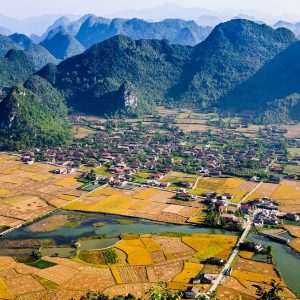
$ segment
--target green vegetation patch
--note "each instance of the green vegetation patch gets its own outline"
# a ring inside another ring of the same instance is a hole
[[[141,237],[137,234],[131,233],[123,233],[120,235],[121,239],[126,240],[133,240],[138,239]]]
[[[171,237],[181,237],[188,236],[190,235],[185,233],[171,232],[164,232],[159,234],[162,236]]]
[[[113,249],[107,249],[103,250],[83,251],[79,251],[78,255],[77,257],[81,260],[90,264],[114,264],[118,263],[118,256],[115,250]]]
[[[28,265],[35,268],[42,269],[46,269],[52,267],[56,265],[55,263],[40,259],[36,261],[31,263],[27,263],[27,265]]]
[[[53,282],[39,276],[35,274],[32,274],[33,277],[43,286],[47,289],[51,290],[53,289],[57,289],[59,285]]]
[[[115,222],[121,225],[126,225],[135,224],[138,223],[134,220],[128,219],[116,219]]]
[[[107,223],[103,222],[96,222],[98,223],[94,223],[93,226],[94,227],[102,227]]]

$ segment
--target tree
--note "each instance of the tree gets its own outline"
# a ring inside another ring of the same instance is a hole
[[[182,299],[183,294],[181,292],[177,292],[173,293],[170,289],[167,288],[165,283],[161,282],[159,282],[158,287],[154,288],[151,288],[149,291],[150,300],[178,300]]]
[[[266,287],[265,288],[258,285],[254,285],[252,286],[256,287],[256,294],[258,297],[258,299],[265,300],[282,300],[286,299],[282,297],[278,294],[283,290],[280,284],[282,283],[280,282],[277,283],[273,278],[270,284],[270,288]],[[264,284],[267,284],[267,282],[264,282]]]
[[[216,295],[216,291],[214,291],[205,295],[202,295],[197,298],[197,300],[219,300]]]

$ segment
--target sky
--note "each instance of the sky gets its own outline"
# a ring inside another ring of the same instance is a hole
[[[117,12],[125,10],[152,8],[162,5],[166,2],[173,3],[188,7],[201,7],[213,10],[222,11],[225,9],[232,9],[244,11],[247,10],[255,10],[278,16],[282,15],[295,14],[300,15],[300,0],[214,0],[130,0],[0,0],[1,7],[0,14],[3,15],[20,19],[48,14],[70,14],[81,15],[87,13],[92,13],[97,15],[108,16]]]

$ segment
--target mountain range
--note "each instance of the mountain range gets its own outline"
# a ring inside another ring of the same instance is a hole
[[[274,29],[266,25],[242,19],[235,19],[216,26],[204,41],[194,46],[175,44],[163,39],[137,39],[122,35],[116,35],[92,46],[82,53],[64,60],[58,64],[50,63],[37,72],[32,59],[27,52],[32,42],[22,35],[14,35],[7,38],[21,49],[10,51],[0,62],[0,87],[5,87],[4,99],[0,104],[0,122],[2,133],[8,141],[13,132],[15,144],[11,147],[17,148],[21,145],[39,145],[43,139],[40,134],[46,124],[37,119],[40,112],[51,125],[56,122],[55,135],[49,135],[50,139],[45,139],[45,145],[52,145],[60,137],[61,141],[70,140],[61,121],[66,115],[66,106],[76,111],[101,115],[114,113],[118,111],[137,115],[153,111],[158,104],[168,107],[187,107],[208,111],[216,108],[230,110],[237,113],[244,110],[251,110],[254,116],[253,121],[258,123],[300,120],[300,83],[298,79],[300,74],[300,43],[289,29],[282,28]],[[25,125],[28,117],[38,130],[29,136],[24,131],[18,139],[17,132],[21,123]],[[53,35],[52,39],[63,33],[68,37],[74,37],[64,29]],[[35,113],[33,118],[25,112],[29,109],[34,109]],[[54,115],[50,113],[51,102],[56,107]],[[92,18],[86,20],[93,28]],[[20,116],[16,120],[11,116]],[[104,19],[100,24],[106,24]],[[42,114],[44,108],[47,114]],[[62,116],[57,112],[62,110]],[[20,113],[19,106],[23,109]]]
[[[100,113],[111,111],[113,95],[125,81],[131,82],[144,100],[158,104],[166,103],[181,106],[192,106],[200,108],[208,108],[219,102],[225,94],[252,76],[267,62],[296,41],[292,32],[282,28],[275,30],[265,25],[261,25],[250,21],[236,19],[217,26],[205,41],[195,46],[172,45],[166,40],[136,40],[120,35],[95,45],[82,54],[71,58],[61,63],[57,66],[48,66],[41,70],[38,74],[45,78],[65,95],[67,101],[74,109],[87,112]]]

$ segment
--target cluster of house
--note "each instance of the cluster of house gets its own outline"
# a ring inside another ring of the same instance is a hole
[[[193,278],[192,278],[190,283],[194,285],[201,284],[212,284],[216,278],[217,278],[218,274],[204,273],[200,272],[198,275]],[[205,294],[205,290],[202,290],[195,286],[191,286],[186,289],[185,294],[185,298],[190,299],[194,299],[203,294]],[[212,257],[207,259],[204,263],[206,264],[213,265],[221,267],[224,266],[225,262],[224,260],[216,257]],[[232,267],[230,267],[226,270],[224,275],[230,276],[232,271]]]
[[[242,217],[237,215],[233,213],[228,213],[228,207],[231,202],[234,198],[233,194],[228,193],[224,193],[222,194],[214,192],[209,192],[205,194],[205,198],[204,202],[210,209],[215,211],[226,224],[227,227],[239,227],[244,228],[249,220],[249,216],[246,216],[246,215]]]
[[[46,162],[77,168],[82,166],[95,167],[102,165],[109,166],[114,173],[130,175],[141,169],[156,173],[165,174],[172,170],[190,173],[218,176],[225,173],[229,170],[244,168],[244,162],[251,161],[257,162],[259,168],[264,169],[275,159],[287,156],[286,151],[280,147],[272,148],[270,141],[265,141],[269,146],[265,152],[260,151],[260,145],[256,140],[244,138],[242,134],[224,131],[216,132],[198,132],[184,133],[178,129],[172,129],[161,131],[153,125],[143,125],[147,127],[143,129],[127,123],[125,128],[114,128],[109,130],[99,121],[88,121],[85,117],[73,116],[73,123],[87,125],[99,129],[96,135],[91,138],[83,139],[67,147],[50,149],[36,149],[23,156],[29,161],[37,158]],[[118,164],[126,164],[127,168],[119,168]],[[234,143],[234,147],[223,147]],[[154,182],[148,182],[154,185],[159,183]]]

